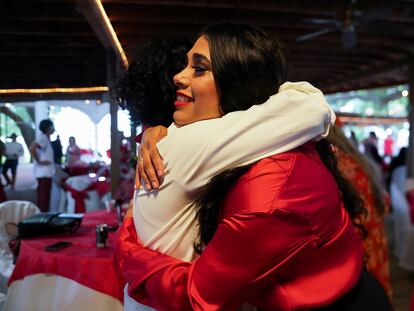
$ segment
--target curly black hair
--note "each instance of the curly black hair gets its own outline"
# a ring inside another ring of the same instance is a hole
[[[187,60],[186,53],[191,48],[191,43],[189,39],[182,37],[176,37],[172,38],[162,39],[156,38],[151,40],[143,46],[137,48],[134,52],[134,56],[127,70],[118,76],[111,90],[111,96],[118,101],[121,108],[130,111],[131,121],[136,123],[140,122],[148,126],[160,125],[169,126],[173,120],[175,93],[176,89],[173,80],[173,76],[185,67]]]

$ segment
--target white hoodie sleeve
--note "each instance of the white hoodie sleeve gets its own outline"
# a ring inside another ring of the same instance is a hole
[[[164,159],[168,174],[173,174],[176,181],[189,191],[197,189],[205,185],[210,178],[227,169],[252,163],[268,156],[291,150],[311,140],[326,137],[335,120],[335,115],[321,91],[306,82],[299,82],[295,83],[287,82],[281,86],[278,93],[272,96],[263,104],[253,106],[245,111],[232,112],[220,118],[201,121],[178,128],[174,125],[170,126],[168,136],[158,143],[158,148]]]

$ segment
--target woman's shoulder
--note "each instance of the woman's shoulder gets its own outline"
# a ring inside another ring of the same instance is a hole
[[[263,159],[252,166],[248,172],[243,175],[230,191],[226,200],[226,213],[253,212],[271,212],[277,209],[288,209],[295,213],[298,208],[300,209],[308,203],[315,202],[315,197],[324,200],[330,200],[330,195],[335,202],[337,201],[337,189],[335,181],[320,159],[314,147],[314,144],[305,144],[299,148]],[[319,205],[325,205],[325,202]]]
[[[254,164],[249,172],[248,171],[250,177],[260,176],[263,170],[270,170],[274,174],[278,174],[277,178],[278,177],[286,177],[294,171],[299,169],[306,168],[305,166],[313,162],[323,165],[315,148],[315,142],[310,142],[303,145],[292,150],[277,154],[269,156],[261,160]]]
[[[242,176],[230,190],[226,198],[225,209],[226,213],[256,211],[265,211],[269,209],[272,201],[280,193],[294,166],[298,155],[300,154],[299,147],[297,149],[279,154],[270,156],[259,161],[252,165],[250,169]]]

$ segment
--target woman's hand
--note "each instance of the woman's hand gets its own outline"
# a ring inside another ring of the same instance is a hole
[[[136,179],[135,188],[139,188],[142,182],[147,190],[157,189],[161,183],[162,178],[164,174],[164,169],[163,160],[157,149],[156,144],[168,134],[167,128],[163,126],[157,126],[153,127],[148,127],[143,134],[138,153],[138,161],[136,173]]]

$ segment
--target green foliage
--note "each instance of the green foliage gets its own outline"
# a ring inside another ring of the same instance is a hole
[[[21,132],[15,121],[8,116],[2,113],[0,115],[0,131],[1,135],[0,135],[2,138],[7,137],[14,133],[18,136],[20,136]],[[21,117],[24,121],[25,122],[29,124],[33,122],[30,115],[27,110],[26,107],[22,106],[12,105],[9,109]]]
[[[335,111],[339,113],[352,113],[363,117],[368,116],[404,117],[408,115],[408,96],[403,96],[402,91],[409,89],[407,85],[398,86],[374,89],[366,90],[360,90],[343,93],[338,93],[330,95],[327,95],[327,99]]]

